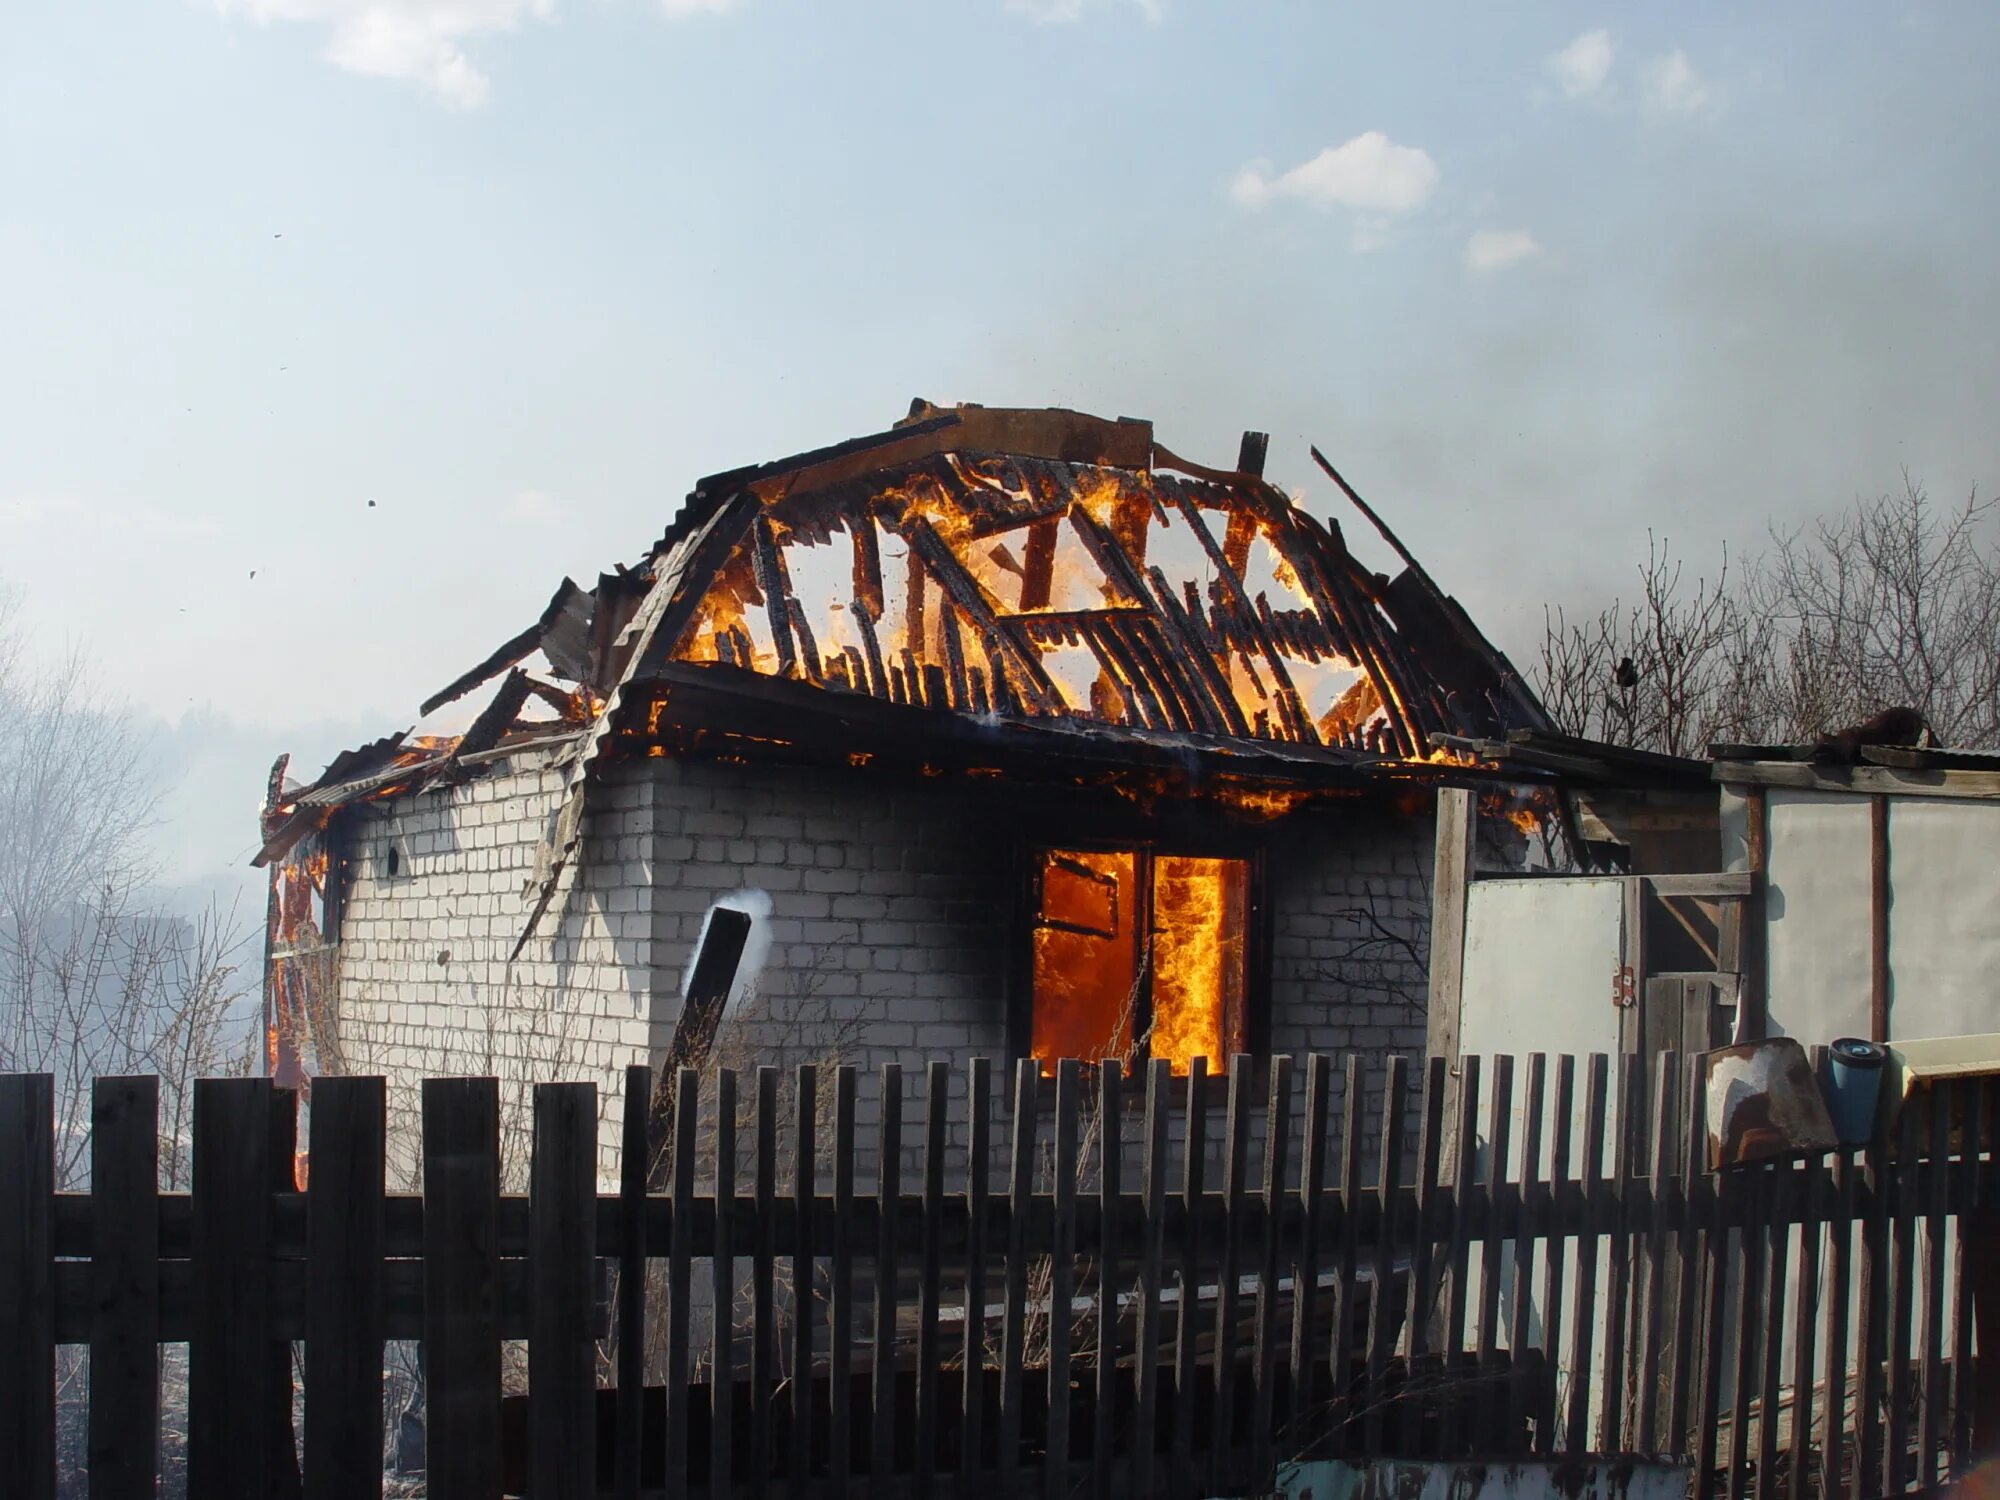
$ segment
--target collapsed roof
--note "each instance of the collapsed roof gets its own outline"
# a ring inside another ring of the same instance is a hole
[[[694,750],[747,740],[766,750],[858,751],[871,742],[985,753],[1202,765],[1269,778],[1320,782],[1431,761],[1433,742],[1547,728],[1547,719],[1516,673],[1322,457],[1320,463],[1410,566],[1393,580],[1365,569],[1349,553],[1337,523],[1321,523],[1262,478],[1263,435],[1249,433],[1234,471],[1183,462],[1154,440],[1150,423],[1051,409],[934,408],[922,402],[888,432],[701,481],[641,566],[607,573],[588,591],[565,579],[535,622],[422,704],[424,715],[501,679],[470,727],[457,738],[392,736],[338,757],[310,787],[287,788],[269,812],[260,863],[276,857],[340,806],[454,778],[528,743],[577,738],[567,803],[546,855],[553,870],[574,843],[584,783],[601,757],[635,741]]]

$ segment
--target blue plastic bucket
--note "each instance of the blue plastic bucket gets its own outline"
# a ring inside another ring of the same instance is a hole
[[[1838,1140],[1845,1146],[1866,1145],[1873,1138],[1883,1066],[1888,1054],[1882,1046],[1864,1039],[1850,1037],[1833,1040],[1828,1050],[1827,1106]]]

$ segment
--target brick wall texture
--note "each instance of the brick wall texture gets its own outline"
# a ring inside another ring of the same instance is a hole
[[[996,1105],[1011,1089],[1008,996],[1023,938],[1016,889],[1023,840],[1084,838],[1107,803],[1130,825],[1133,809],[1102,791],[1064,806],[1009,785],[805,768],[649,759],[618,763],[592,787],[581,854],[519,960],[507,961],[525,920],[536,848],[560,798],[561,770],[523,760],[476,782],[357,809],[347,826],[348,880],[340,928],[339,1050],[346,1070],[388,1075],[401,1170],[415,1161],[417,1080],[441,1074],[494,1074],[502,1080],[503,1146],[510,1178],[526,1169],[528,1086],[536,1080],[589,1080],[600,1087],[604,1170],[614,1171],[625,1065],[653,1060],[678,1016],[683,975],[708,910],[731,891],[763,891],[771,903],[751,942],[767,949],[753,986],[724,1025],[720,1060],[740,1065],[846,1062],[859,1066],[862,1115],[871,1115],[881,1064],[900,1063],[913,1093],[931,1059],[950,1061],[956,1089],[971,1057],[994,1058]],[[1406,813],[1362,800],[1293,816],[1247,836],[1264,850],[1269,933],[1267,1041],[1274,1052],[1366,1053],[1371,1094],[1379,1089],[1383,1054],[1422,1056],[1431,823],[1427,807]],[[905,1107],[906,1139],[920,1135],[915,1101]]]

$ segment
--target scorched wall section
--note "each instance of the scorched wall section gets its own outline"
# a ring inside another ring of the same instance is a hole
[[[620,766],[593,789],[584,847],[533,941],[512,964],[508,959],[529,910],[524,891],[563,784],[563,772],[543,761],[518,758],[505,772],[441,791],[420,793],[357,809],[347,826],[348,884],[340,931],[339,1054],[347,1072],[385,1074],[390,1080],[392,1167],[411,1171],[418,1134],[418,1081],[430,1075],[493,1075],[501,1080],[503,1152],[509,1172],[525,1173],[532,1082],[581,1079],[599,1084],[603,1167],[612,1170],[621,1114],[619,1069],[646,1056],[652,1016],[651,781]]]

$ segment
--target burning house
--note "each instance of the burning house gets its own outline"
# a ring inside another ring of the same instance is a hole
[[[1348,496],[1408,565],[1392,580],[1357,563],[1340,532],[1262,478],[1265,438],[1248,433],[1233,469],[1180,460],[1140,421],[920,403],[888,432],[701,481],[646,557],[583,588],[565,580],[533,623],[421,705],[425,721],[457,713],[455,735],[396,734],[342,755],[306,785],[273,772],[260,858],[272,868],[267,994],[270,1066],[282,1079],[320,1070],[596,1078],[615,1112],[619,1070],[707,1040],[723,1016],[740,1055],[771,1062],[1097,1056],[1211,1061],[1272,1050],[1423,1050],[1434,788],[1490,774],[1440,745],[1547,727],[1512,668],[1349,489]]]

